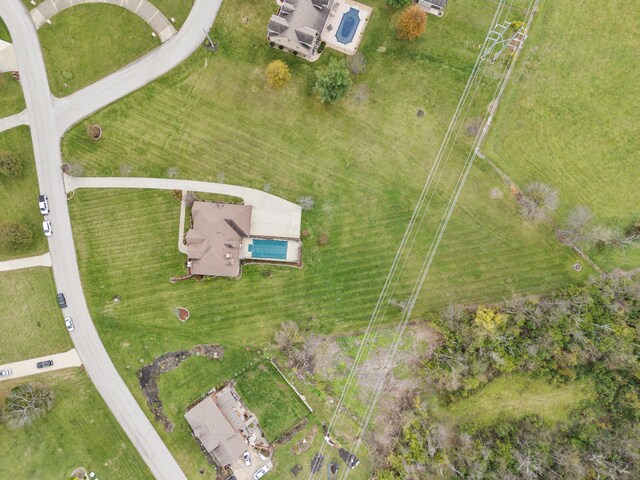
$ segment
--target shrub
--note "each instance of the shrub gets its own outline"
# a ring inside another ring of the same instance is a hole
[[[504,313],[501,313],[487,307],[479,306],[476,311],[474,322],[479,326],[490,332],[494,332],[506,323],[507,317]]]
[[[344,61],[340,61],[333,57],[325,68],[319,69],[316,73],[316,82],[313,90],[320,96],[322,103],[331,103],[337,101],[345,95],[351,86],[352,82],[349,76],[349,71]]]
[[[4,417],[8,426],[12,428],[20,428],[31,423],[36,419],[52,409],[54,397],[54,393],[50,386],[42,384],[24,384],[12,389],[6,399]]]
[[[288,65],[284,61],[280,60],[274,60],[268,64],[265,71],[267,83],[271,86],[275,88],[280,88],[287,84],[290,80],[291,76]]]
[[[30,245],[33,240],[33,232],[25,225],[18,222],[7,222],[0,224],[0,248],[11,251],[18,251]]]
[[[412,0],[385,0],[385,3],[395,8],[403,8],[409,6],[412,2]]]
[[[547,218],[551,213],[557,209],[559,201],[558,191],[541,182],[535,181],[528,184],[523,191],[519,198],[521,215],[526,219],[533,221],[539,221]]]
[[[16,154],[12,152],[4,151],[0,151],[0,174],[9,177],[14,177],[18,176],[22,173],[23,169],[23,162],[21,158]]]
[[[398,20],[396,27],[399,38],[411,42],[421,37],[425,32],[427,20],[427,14],[422,8],[417,5],[412,5],[404,10]]]
[[[325,41],[321,41],[318,47],[317,52],[318,54],[322,53],[326,46],[326,42]]]

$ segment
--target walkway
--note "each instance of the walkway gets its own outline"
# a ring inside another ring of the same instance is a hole
[[[0,377],[0,381],[4,381],[62,369],[82,366],[82,362],[76,350],[72,349],[67,352],[56,354],[10,363],[11,364],[0,365],[0,370],[9,369],[13,372],[10,376]],[[37,368],[37,363],[46,360],[53,360],[53,366],[40,369]]]
[[[23,111],[17,114],[6,117],[0,118],[0,132],[1,132],[23,125],[29,125],[27,110],[23,110]]]
[[[245,204],[252,206],[251,231],[251,236],[290,238],[300,238],[301,218],[301,207],[298,205],[266,192],[250,188],[231,185],[198,181],[170,179],[123,177],[75,177],[64,175],[64,182],[67,193],[79,188],[110,188],[175,190],[212,193],[243,198]]]
[[[17,62],[14,49],[12,44],[6,41],[0,40],[0,72],[6,72],[17,71]]]
[[[34,267],[51,267],[52,265],[50,253],[48,252],[43,255],[16,259],[0,262],[0,272],[31,268]]]
[[[135,14],[147,23],[163,43],[178,32],[171,23],[160,11],[147,0],[46,0],[30,11],[31,17],[37,29],[49,21],[53,16],[62,11],[73,6],[88,3],[104,3],[123,7]]]

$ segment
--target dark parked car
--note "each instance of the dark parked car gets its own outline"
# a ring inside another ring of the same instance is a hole
[[[45,360],[47,361],[38,362],[37,364],[37,368],[41,369],[42,368],[53,366],[53,360]]]
[[[57,293],[57,301],[60,307],[62,308],[66,308],[67,306],[66,300],[64,295],[63,293],[59,293],[58,295]]]

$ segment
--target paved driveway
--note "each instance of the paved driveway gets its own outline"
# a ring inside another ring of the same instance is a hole
[[[268,459],[262,460],[255,448],[249,445],[248,444],[247,449],[250,454],[252,463],[250,467],[246,467],[243,458],[241,457],[231,464],[231,469],[238,480],[254,480],[253,474],[265,465],[270,469],[272,468],[272,462]]]
[[[82,362],[76,350],[72,349],[67,352],[29,359],[8,364],[0,365],[0,370],[8,368],[12,370],[12,375],[5,377],[0,377],[0,381],[10,380],[42,373],[73,367],[80,367]],[[53,366],[40,369],[37,368],[37,363],[46,360],[53,360]]]

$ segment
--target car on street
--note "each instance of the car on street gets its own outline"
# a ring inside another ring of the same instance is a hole
[[[263,466],[262,468],[255,472],[254,476],[254,480],[257,480],[264,476],[269,470],[270,469],[266,466]]]
[[[245,466],[250,467],[251,465],[251,460],[250,453],[247,451],[246,450],[243,454],[243,458],[244,460]]]
[[[53,360],[45,360],[47,361],[42,361],[37,363],[37,368],[39,369],[47,367],[53,366]]]
[[[12,372],[11,369],[2,369],[4,370],[0,370],[0,377],[3,377],[11,375]]]
[[[40,194],[38,198],[39,207],[41,215],[47,215],[49,214],[49,210],[48,199],[46,195]]]
[[[44,234],[48,237],[52,235],[52,229],[51,222],[49,221],[43,221],[42,224]]]
[[[58,293],[57,296],[57,301],[60,308],[66,308],[67,306],[66,300],[64,294],[62,293]]]
[[[74,331],[74,325],[71,319],[71,318],[66,317],[68,318],[65,318],[65,325],[68,331]]]

